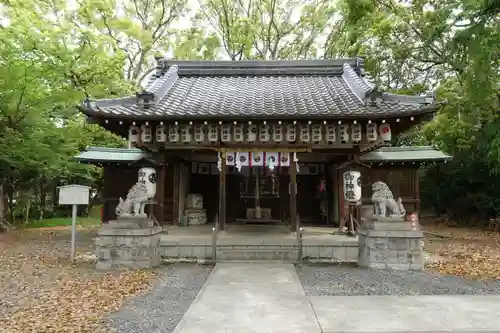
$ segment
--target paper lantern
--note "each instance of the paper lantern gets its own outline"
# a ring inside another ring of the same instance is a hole
[[[273,127],[273,141],[276,142],[282,142],[283,138],[283,128],[281,124],[275,124]]]
[[[345,143],[349,142],[349,131],[348,133],[349,126],[346,124],[341,124],[343,125],[339,125],[339,140],[341,143]]]
[[[289,142],[295,142],[296,138],[296,125],[292,124],[288,124],[287,126],[286,124],[286,140]]]
[[[167,141],[166,126],[162,125],[156,127],[156,141],[160,143],[166,142]]]
[[[140,128],[137,126],[130,126],[129,129],[129,142],[132,144],[139,144],[140,142]]]
[[[305,144],[306,142],[307,144],[310,140],[310,134],[309,125],[305,124],[300,126],[300,141]]]
[[[176,125],[169,125],[169,141],[173,143],[177,143],[180,139],[179,131],[179,127]]]
[[[254,143],[257,139],[258,129],[257,125],[251,124],[249,124],[247,128],[247,136],[246,136],[248,144],[249,143]]]
[[[264,124],[260,126],[259,135],[259,141],[264,142],[268,142],[270,139],[270,129],[269,125],[265,124]]]
[[[196,142],[200,143],[204,141],[205,137],[203,127],[204,126],[200,124],[196,124],[194,127],[194,137]]]
[[[373,142],[377,141],[378,137],[377,128],[377,124],[373,123],[368,123],[366,126],[367,137],[367,141],[369,142]]]
[[[318,124],[316,124],[312,126],[312,141],[316,144],[318,144],[322,141],[323,137],[322,125]]]
[[[234,124],[233,129],[234,141],[237,142],[242,142],[244,138],[244,129],[243,124],[241,124],[237,123],[239,124]]]
[[[190,125],[183,125],[181,129],[181,140],[185,143],[190,143],[192,139],[191,129],[192,131],[192,129]]]
[[[138,175],[138,182],[146,185],[147,189],[147,194],[150,199],[154,197],[156,193],[156,171],[154,168],[148,167],[144,167],[139,170]]]
[[[336,142],[336,126],[333,124],[329,124],[325,126],[326,135],[325,140],[326,140],[328,144],[332,144]]]
[[[152,129],[150,125],[142,125],[141,128],[141,141],[144,143],[151,143],[153,138],[152,137]]]
[[[351,138],[352,142],[357,143],[361,142],[362,138],[362,129],[361,124],[357,123],[351,126]]]
[[[221,136],[221,141],[226,143],[231,141],[231,126],[227,124],[225,124],[220,126]]]
[[[391,141],[391,137],[392,137],[391,133],[391,129],[389,124],[385,123],[379,126],[379,130],[380,138],[384,141],[386,142]]]
[[[209,124],[208,127],[208,141],[212,143],[216,143],[218,140],[218,130],[217,125],[213,124]]]
[[[361,173],[358,171],[351,170],[344,172],[343,176],[343,180],[344,196],[345,200],[351,203],[359,203],[361,199]]]

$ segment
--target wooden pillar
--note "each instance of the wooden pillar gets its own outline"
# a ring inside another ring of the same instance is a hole
[[[179,223],[180,212],[179,211],[179,198],[180,190],[179,192],[180,174],[180,170],[179,161],[176,161],[175,164],[171,165],[172,168],[173,166],[173,182],[172,187],[173,185],[172,203],[173,207],[172,208],[172,221],[174,225]]]
[[[343,193],[344,193],[343,182],[343,176],[341,171],[337,167],[336,170],[335,174],[336,174],[338,198],[338,207],[339,225],[342,227],[345,220],[346,214],[345,199]]]
[[[104,166],[103,171],[103,188],[101,194],[101,200],[103,207],[102,206],[103,211],[102,222],[106,223],[113,219],[112,211],[110,208],[112,204],[110,201],[112,199],[111,195],[112,183],[112,177],[111,179],[113,173],[109,171],[110,165]]]
[[[219,207],[218,211],[219,225],[219,230],[223,231],[225,229],[226,217],[226,154],[224,151],[221,155],[221,169],[219,175]]]
[[[289,170],[290,182],[290,192],[289,190],[290,196],[290,228],[292,232],[296,232],[298,228],[297,211],[297,181],[296,177],[297,171],[296,167],[297,167],[295,162],[291,161]]]
[[[415,209],[418,214],[420,211],[420,176],[419,169],[416,169],[414,173],[414,177],[415,199],[416,199],[415,204]]]
[[[155,197],[156,204],[155,207],[156,208],[154,214],[157,220],[160,225],[165,225],[165,212],[164,205],[165,197],[166,177],[166,159],[164,155],[161,159],[161,163],[157,169],[158,178],[157,181],[157,189]]]
[[[330,217],[331,221],[335,221],[334,225],[340,221],[339,215],[339,195],[338,178],[337,176],[338,172],[336,163],[328,166],[329,175],[330,181],[330,187],[332,195],[331,197],[332,199],[331,201],[332,213]]]

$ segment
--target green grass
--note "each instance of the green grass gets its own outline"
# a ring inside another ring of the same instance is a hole
[[[67,226],[71,226],[72,222],[71,217],[56,217],[58,218],[53,218],[36,221],[32,221],[25,227],[30,229],[37,228],[52,227]],[[77,225],[88,227],[89,226],[95,226],[100,224],[100,218],[96,217],[77,217],[76,221]]]

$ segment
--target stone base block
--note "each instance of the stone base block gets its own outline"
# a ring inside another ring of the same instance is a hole
[[[367,221],[358,232],[359,249],[358,260],[358,266],[376,269],[409,270],[423,270],[424,266],[424,257],[422,244],[423,232],[413,230],[410,222]]]
[[[368,220],[363,223],[363,228],[370,230],[391,231],[404,231],[402,230],[412,231],[413,227],[411,222],[403,221],[392,222],[385,220],[380,221],[374,220]]]
[[[132,216],[121,216],[116,219],[118,220],[109,221],[106,226],[113,229],[135,229],[150,228],[154,226],[154,221],[150,219],[146,216],[136,216],[130,215]]]
[[[160,236],[162,231],[162,227],[132,228],[125,228],[121,225],[115,228],[111,224],[101,228],[98,233],[98,237],[96,240],[96,251],[97,261],[96,268],[104,270],[117,269],[128,269],[151,268],[156,267],[160,265]],[[128,225],[133,226],[134,222]]]

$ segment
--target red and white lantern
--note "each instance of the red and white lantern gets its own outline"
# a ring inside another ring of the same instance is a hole
[[[392,137],[391,133],[391,129],[389,124],[385,123],[379,126],[379,134],[381,139],[386,142],[391,141],[391,137]]]

